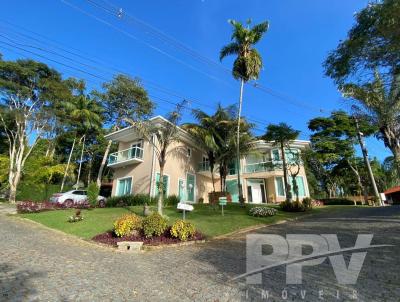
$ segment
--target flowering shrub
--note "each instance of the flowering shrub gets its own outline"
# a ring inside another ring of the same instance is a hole
[[[171,227],[170,232],[171,236],[180,239],[181,241],[185,241],[189,238],[192,238],[195,234],[196,233],[195,226],[190,222],[183,220],[177,220]]]
[[[143,230],[145,237],[159,236],[164,233],[167,228],[167,219],[166,219],[159,214],[158,213],[154,213],[150,215],[143,219]]]
[[[17,203],[17,212],[20,213],[36,213],[46,211],[62,209],[70,208],[85,209],[89,208],[90,206],[88,202],[73,203],[73,204],[68,205],[56,203],[48,202],[38,202],[28,201],[25,201]]]
[[[135,231],[138,232],[142,230],[142,218],[138,216],[135,214],[126,214],[121,217],[114,222],[114,232],[118,237],[122,237],[130,235],[134,233]]]
[[[277,212],[277,210],[275,209],[263,206],[264,207],[254,207],[249,210],[249,215],[257,217],[263,217],[274,216]]]

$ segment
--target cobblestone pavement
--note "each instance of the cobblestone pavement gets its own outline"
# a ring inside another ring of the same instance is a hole
[[[285,284],[285,267],[274,268],[263,273],[263,284],[255,286],[246,285],[245,280],[229,281],[232,277],[245,272],[246,265],[245,250],[245,233],[229,239],[212,241],[204,244],[175,248],[170,248],[137,254],[125,254],[49,230],[33,223],[0,214],[0,301],[260,301],[284,301],[286,290],[288,295],[287,301],[320,301],[319,291],[323,291],[324,301],[351,301],[355,297],[353,291],[357,291],[357,301],[400,301],[400,207],[348,209],[330,214],[326,213],[287,223],[263,228],[256,231],[258,233],[281,234],[328,234],[337,233],[342,247],[350,247],[354,245],[357,234],[373,233],[374,237],[372,244],[391,244],[396,246],[387,248],[369,250],[356,285],[352,286],[338,285],[332,268],[328,260],[320,265],[303,269],[303,284],[294,286]],[[339,298],[334,297],[339,293]]]

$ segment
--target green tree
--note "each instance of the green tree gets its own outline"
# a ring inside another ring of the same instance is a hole
[[[372,123],[376,124],[379,130],[377,137],[383,141],[386,147],[390,149],[394,157],[399,172],[400,174],[400,68],[399,72],[393,76],[392,82],[389,88],[387,88],[378,72],[375,72],[375,78],[373,82],[361,85],[353,84],[344,84],[341,89],[345,97],[357,102],[361,105],[361,111],[364,111],[364,115],[370,118]]]
[[[86,87],[84,81],[78,81],[74,79],[69,79],[69,84],[73,92],[73,94],[70,100],[64,104],[66,111],[70,128],[74,133],[74,137],[67,163],[67,167],[61,184],[61,192],[63,189],[66,181],[67,173],[77,140],[78,140],[81,145],[81,151],[77,181],[77,186],[80,179],[80,175],[85,145],[88,133],[92,135],[99,131],[102,125],[102,119],[103,109],[97,100],[90,95],[86,95],[85,92]]]
[[[112,125],[111,132],[127,125],[127,119],[138,121],[145,119],[151,114],[154,108],[154,103],[149,99],[147,91],[143,87],[139,78],[135,78],[133,79],[125,75],[116,75],[112,81],[103,84],[104,93],[96,93],[97,97],[102,101],[105,111],[106,122]],[[103,156],[101,164],[99,168],[96,182],[98,186],[100,186],[106,161],[112,144],[112,140],[109,140]]]
[[[356,22],[349,32],[347,39],[341,41],[337,48],[329,54],[324,64],[326,74],[335,80],[337,83],[342,84],[349,79],[357,79],[369,82],[369,76],[377,68],[390,74],[394,73],[400,65],[400,2],[396,0],[371,1],[366,7],[356,14]]]
[[[235,79],[240,80],[240,88],[239,107],[237,121],[237,131],[236,133],[237,141],[236,145],[237,149],[237,163],[238,171],[237,175],[238,179],[239,199],[242,204],[244,202],[242,189],[240,181],[240,135],[241,115],[243,99],[243,93],[244,83],[249,81],[258,79],[260,71],[263,65],[261,56],[257,50],[254,47],[261,39],[268,29],[269,25],[267,21],[258,24],[250,28],[251,19],[248,21],[246,26],[239,22],[232,20],[229,21],[233,28],[233,32],[231,38],[232,42],[223,47],[220,52],[220,60],[221,60],[230,55],[235,55],[236,58],[233,64],[232,74]]]
[[[287,200],[291,201],[291,188],[288,182],[287,159],[286,160],[285,148],[290,148],[289,144],[299,136],[300,131],[294,129],[290,126],[285,123],[278,124],[271,124],[267,126],[266,132],[262,138],[267,141],[273,142],[274,145],[279,146],[281,152],[282,162],[284,177],[284,183],[286,195]]]
[[[312,146],[315,153],[315,159],[319,160],[321,163],[330,174],[330,178],[335,180],[334,184],[338,184],[338,177],[342,176],[344,170],[350,169],[357,181],[358,188],[364,195],[365,201],[367,201],[368,195],[367,189],[362,180],[355,155],[355,151],[354,146],[358,144],[357,137],[357,129],[353,118],[343,111],[333,111],[330,117],[318,117],[310,120],[308,127],[313,133],[311,137]],[[366,137],[372,134],[377,130],[368,121],[360,120],[360,129]],[[335,189],[332,185],[329,190],[330,197]]]
[[[46,131],[49,109],[52,103],[55,101],[58,89],[63,82],[60,74],[46,65],[32,60],[26,60],[6,61],[0,60],[0,105],[1,103],[0,120],[1,124],[6,135],[9,154],[8,185],[9,187],[9,201],[15,204],[17,188],[20,181],[26,160],[30,155],[37,142]],[[11,123],[6,121],[7,116],[12,116]]]

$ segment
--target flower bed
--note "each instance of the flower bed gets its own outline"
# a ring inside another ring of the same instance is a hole
[[[27,201],[23,201],[18,203],[17,204],[17,212],[21,214],[24,213],[37,213],[39,212],[55,210],[71,208],[82,209],[86,209],[90,208],[90,204],[88,202],[74,203],[68,206],[64,204],[55,203],[49,202],[39,202]]]
[[[132,236],[118,237],[111,231],[97,235],[91,239],[94,241],[108,245],[117,246],[117,242],[126,241],[138,241],[143,242],[144,245],[154,246],[168,244],[175,244],[183,242],[180,239],[172,237],[170,231],[169,227],[161,236],[146,237],[142,234],[138,236]],[[199,232],[195,232],[194,236],[188,239],[188,241],[196,241],[203,240],[204,236]]]

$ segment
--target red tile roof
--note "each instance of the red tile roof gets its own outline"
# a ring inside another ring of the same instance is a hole
[[[400,186],[397,186],[393,187],[384,191],[385,194],[389,194],[397,192],[400,192]]]

